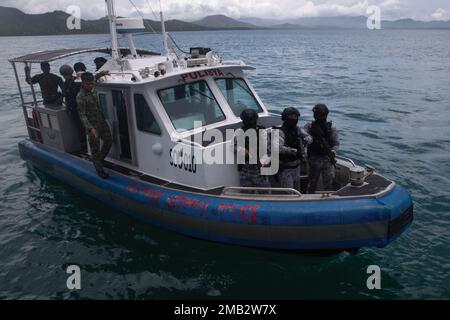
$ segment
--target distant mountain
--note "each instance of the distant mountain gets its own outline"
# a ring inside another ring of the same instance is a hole
[[[198,25],[213,29],[254,29],[258,27],[252,24],[239,21],[231,18],[224,15],[212,15],[204,18],[200,20],[192,22]]]
[[[361,16],[363,17],[326,17],[308,18],[286,19],[277,20],[275,19],[266,19],[246,17],[239,19],[239,21],[253,24],[259,27],[282,28],[284,25],[287,29],[298,28],[349,28],[353,29],[366,27],[367,17]]]
[[[67,32],[66,21],[68,14],[61,11],[56,11],[49,13],[33,15],[26,14],[19,10],[14,8],[0,7],[0,36],[15,35],[27,35],[50,34],[61,34]]]
[[[360,29],[367,28],[367,17],[363,16],[343,16],[341,17],[320,17],[302,18],[294,21],[293,23],[301,24],[308,27],[333,28],[356,29]]]
[[[367,17],[363,16],[339,16],[335,17],[315,17],[309,18],[289,19],[277,20],[253,18],[244,18],[239,20],[246,22],[250,22],[258,26],[267,26],[273,28],[283,28],[284,25],[288,29],[298,25],[302,26],[304,28],[316,28],[363,29],[367,29]],[[382,29],[450,29],[450,21],[432,21],[430,22],[418,21],[411,19],[401,19],[403,20],[389,21],[382,21]]]
[[[271,25],[270,28],[273,29],[309,29],[311,28],[303,25],[287,23],[282,23],[284,24]]]
[[[199,31],[208,30],[209,28],[192,23],[179,20],[166,20],[165,23],[166,31]],[[150,25],[154,31],[159,32],[161,32],[161,22],[159,21],[155,21],[146,19],[145,22],[146,29],[147,31],[151,31],[151,30],[148,26]],[[106,32],[109,32],[109,28],[108,31]]]
[[[282,24],[289,23],[290,20],[285,20],[269,19],[250,17],[242,17],[238,19],[240,20],[238,21],[246,23],[259,27],[269,27]]]
[[[101,34],[109,32],[108,20],[105,17],[97,20],[81,20],[81,30],[69,30],[66,25],[69,14],[62,11],[55,11],[50,13],[40,14],[26,14],[19,10],[14,8],[4,7],[0,7],[0,36],[22,36],[45,35],[83,34]],[[166,25],[167,31],[196,31],[207,30],[208,28],[191,23],[178,20],[167,20]],[[146,31],[150,32],[153,28],[156,32],[161,32],[161,25],[159,21],[145,20]]]
[[[386,29],[450,29],[450,21],[429,21],[431,22],[418,21],[410,19],[403,19],[395,21],[382,21],[382,27]]]
[[[356,17],[329,17],[307,18],[296,20],[296,22],[305,26],[314,27],[343,28],[350,29],[367,29],[367,17],[363,16],[358,16]],[[382,21],[381,25],[383,29],[450,29],[450,21],[432,21],[430,22],[418,21],[411,19],[401,19],[403,20],[389,21]]]
[[[232,30],[243,29],[310,29],[314,28],[367,29],[367,17],[362,16],[352,17],[325,17],[292,19],[278,20],[246,17],[241,21],[222,15],[213,15],[194,22],[187,22],[179,20],[166,20],[166,31],[195,31],[228,29]],[[81,20],[81,30],[69,30],[66,25],[69,15],[61,10],[42,14],[27,14],[14,8],[0,6],[0,36],[22,36],[45,35],[84,34],[97,34],[109,32],[108,20],[104,17],[96,20]],[[382,21],[382,29],[450,29],[450,21],[437,21],[425,22],[408,19],[393,21]],[[145,20],[146,31],[161,31],[160,21]]]
[[[243,17],[245,18],[240,18],[239,21],[246,23],[248,23],[260,28],[286,29],[303,29],[308,27],[299,24],[293,23],[291,22],[295,20],[285,20],[267,19],[257,18],[247,17]]]

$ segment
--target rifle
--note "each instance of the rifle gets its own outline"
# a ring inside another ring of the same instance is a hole
[[[333,153],[331,148],[328,142],[322,137],[321,138],[321,142],[323,145],[327,154],[327,156],[329,159],[331,163],[335,168],[337,163],[337,162],[336,158],[335,153]]]
[[[331,163],[334,167],[336,167],[337,161],[335,155],[332,151],[332,149],[328,142],[324,139],[322,128],[318,125],[314,123],[311,125],[315,128],[311,130],[317,130],[316,133],[319,133],[314,135],[314,138],[319,138],[319,141],[326,153],[326,155],[329,159]]]

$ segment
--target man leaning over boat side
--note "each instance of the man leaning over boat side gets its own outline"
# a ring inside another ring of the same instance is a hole
[[[97,93],[95,89],[95,78],[93,74],[88,72],[84,72],[81,77],[82,82],[81,86],[81,90],[77,97],[77,105],[78,113],[88,136],[88,139],[92,155],[92,160],[98,175],[103,179],[108,179],[108,174],[104,171],[103,162],[112,147],[112,138],[110,129],[101,110],[98,99]],[[101,142],[103,142],[102,146],[100,148]]]
[[[332,190],[335,172],[334,168],[336,164],[335,156],[340,145],[337,128],[332,123],[327,121],[329,110],[325,104],[318,104],[313,108],[314,118],[316,120],[305,125],[305,130],[313,136],[313,143],[308,146],[309,172],[309,185],[308,189],[309,193],[315,193],[317,190],[317,186],[321,175],[322,177],[324,191],[328,191]]]
[[[96,66],[96,72],[97,72],[107,63],[107,59],[103,57],[98,57],[94,59],[94,63]]]
[[[241,113],[241,119],[243,123],[242,127],[236,131],[233,141],[235,155],[237,154],[240,183],[241,187],[258,188],[270,188],[270,184],[269,177],[261,174],[261,167],[269,165],[270,159],[267,153],[268,140],[267,133],[264,127],[257,125],[258,118],[258,114],[255,110],[247,109]],[[260,153],[261,148],[266,148],[266,151],[261,154]]]
[[[104,58],[96,58],[94,61],[95,65],[96,63],[96,68],[95,79],[98,80],[102,77],[110,74],[109,70],[104,70],[99,72],[98,73],[100,64],[101,64],[101,67],[108,61]],[[76,81],[79,82],[83,73],[88,72],[85,64],[81,62],[78,62],[74,64],[73,68],[76,74]]]
[[[40,87],[42,95],[44,105],[53,105],[62,103],[61,96],[58,92],[58,87],[63,91],[63,80],[58,76],[50,72],[51,70],[50,64],[47,62],[41,62],[41,67],[42,73],[31,77],[29,67],[26,67],[26,82],[31,85],[38,83]]]

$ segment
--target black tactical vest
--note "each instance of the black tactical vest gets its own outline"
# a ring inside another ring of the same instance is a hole
[[[287,128],[287,127],[283,125],[283,126],[274,128],[281,130],[284,134],[284,139],[285,143],[284,146],[298,150],[302,150],[303,146],[304,145],[300,145],[300,139],[298,127],[295,128],[295,130],[291,130]],[[283,163],[287,163],[299,160],[299,157],[296,155],[292,155],[280,154],[280,161]]]
[[[260,130],[265,130],[265,127],[261,126],[258,125],[256,129],[257,144],[256,147],[257,152],[258,166],[261,166],[260,159],[260,152],[259,148],[260,142]],[[247,136],[245,136],[245,149],[248,150],[254,150],[254,148],[251,149],[250,146],[250,138]],[[245,159],[245,164],[248,165],[250,161],[250,160],[247,156]],[[244,131],[244,135],[247,129],[243,127],[240,128]],[[242,165],[238,165],[239,171],[242,167]]]

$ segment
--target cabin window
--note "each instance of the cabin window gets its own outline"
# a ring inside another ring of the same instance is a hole
[[[158,95],[173,125],[177,131],[190,130],[194,128],[194,122],[201,122],[203,126],[219,122],[225,120],[225,116],[206,82],[202,80],[197,82],[178,85],[167,89],[159,90]]]
[[[100,108],[103,114],[106,118],[110,118],[108,116],[107,101],[106,94],[102,93],[99,93],[98,96],[99,100]]]
[[[244,109],[252,109],[259,113],[263,112],[263,110],[250,89],[244,79],[238,78],[220,78],[215,80],[217,85],[222,93],[226,99],[234,114],[239,117]]]
[[[161,135],[161,130],[145,98],[142,94],[134,94],[135,111],[136,121],[138,130],[158,135]]]

